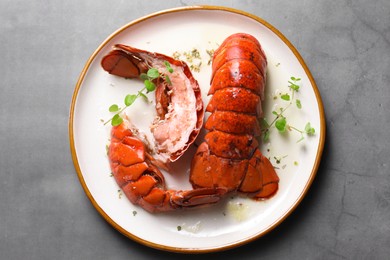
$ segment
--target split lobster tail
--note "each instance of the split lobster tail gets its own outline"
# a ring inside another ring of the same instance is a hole
[[[167,189],[163,174],[160,171],[153,163],[150,155],[146,152],[146,148],[144,144],[139,138],[135,137],[129,126],[129,122],[125,120],[121,125],[112,128],[111,135],[111,142],[108,151],[111,169],[115,180],[126,196],[133,204],[139,205],[146,210],[153,213],[158,212],[163,212],[186,208],[198,207],[203,205],[207,205],[218,202],[223,195],[228,191],[223,188],[204,188],[192,190],[175,190]]]
[[[258,120],[263,114],[261,103],[264,98],[267,60],[260,44],[253,36],[242,33],[237,33],[228,37],[215,52],[212,63],[212,71],[211,86],[209,92],[212,96],[205,112],[211,113],[204,127],[209,131],[205,137],[205,141],[198,148],[192,163],[190,180],[194,187],[201,188],[223,187],[230,191],[237,191],[257,199],[267,199],[277,192],[279,179],[272,164],[261,152],[258,148],[259,144],[256,137],[260,135],[261,131]]]
[[[110,166],[115,180],[126,196],[134,204],[139,205],[150,212],[161,212],[175,210],[182,208],[198,207],[218,202],[227,190],[223,188],[205,188],[193,190],[175,190],[167,189],[164,177],[158,167],[166,168],[168,164],[179,159],[197,137],[203,124],[204,112],[200,89],[189,68],[185,63],[163,54],[150,52],[121,44],[116,44],[110,52],[102,58],[101,65],[104,70],[113,75],[126,78],[137,78],[151,68],[158,69],[160,77],[155,80],[155,89],[157,118],[152,122],[150,129],[153,135],[153,140],[147,148],[140,138],[138,130],[132,125],[126,116],[122,124],[112,128],[111,139],[108,151]],[[166,63],[169,63],[169,70]]]
[[[179,159],[182,155],[196,139],[203,124],[204,112],[203,102],[201,96],[200,88],[186,63],[163,54],[143,50],[121,44],[116,44],[110,52],[102,58],[101,63],[102,68],[109,73],[118,76],[128,78],[138,78],[142,73],[146,73],[151,68],[157,69],[160,75],[154,82],[156,86],[155,95],[156,102],[155,106],[157,114],[156,118],[152,123],[150,130],[153,134],[156,150],[154,154],[157,160],[164,164],[168,164]]]

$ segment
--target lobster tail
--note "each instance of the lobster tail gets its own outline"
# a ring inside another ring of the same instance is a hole
[[[116,44],[110,52],[101,59],[101,66],[109,73],[118,76],[128,78],[138,78],[142,73],[146,73],[151,68],[158,70],[159,76],[154,82],[156,86],[155,94],[156,100],[155,108],[158,116],[153,122],[150,128],[154,138],[156,159],[165,164],[175,161],[180,158],[183,154],[195,140],[198,135],[203,123],[204,114],[203,103],[199,86],[186,63],[160,53],[155,53],[121,44]]]
[[[130,129],[129,123],[126,119],[121,125],[112,128],[111,137],[111,142],[108,151],[112,172],[117,183],[127,197],[132,203],[140,206],[150,212],[163,212],[186,208],[197,207],[218,202],[223,195],[228,191],[224,188],[204,188],[192,190],[171,190],[167,189],[164,177],[160,170],[155,166],[151,160],[151,156],[147,154],[146,148],[141,140],[136,137]]]
[[[256,38],[248,34],[238,33],[228,37],[215,52],[213,56],[211,86],[209,92],[212,96],[206,110],[211,113],[205,124],[205,128],[209,131],[205,137],[205,142],[199,146],[192,163],[190,178],[192,184],[197,188],[214,187],[224,187],[231,191],[237,191],[251,195],[258,199],[272,196],[278,189],[278,177],[272,165],[267,158],[263,156],[259,149],[256,136],[260,135],[261,131],[258,120],[263,115],[261,102],[264,98],[267,60],[265,54]]]

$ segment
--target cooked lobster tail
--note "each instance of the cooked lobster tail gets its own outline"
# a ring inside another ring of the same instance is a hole
[[[158,167],[164,167],[180,158],[197,137],[203,124],[204,110],[199,86],[186,63],[160,53],[154,53],[121,44],[115,44],[114,49],[101,59],[101,65],[108,73],[125,78],[138,78],[141,73],[145,73],[151,68],[157,69],[161,75],[168,76],[170,80],[168,84],[163,78],[156,79],[156,106],[157,118],[152,124],[150,130],[153,134],[154,142],[148,148],[140,138],[138,131],[125,115],[123,123],[111,129],[111,140],[108,151],[110,166],[115,180],[126,196],[133,204],[139,205],[150,212],[162,212],[211,204],[217,202],[227,190],[223,188],[204,188],[192,190],[173,190],[167,189],[164,177]],[[168,62],[173,71],[169,71],[166,65]]]
[[[181,190],[171,190],[167,189],[164,177],[160,170],[156,167],[150,154],[147,153],[144,143],[134,135],[129,126],[129,122],[125,120],[121,125],[112,128],[111,135],[111,141],[108,152],[110,160],[110,164],[112,172],[117,183],[127,197],[132,203],[140,206],[150,212],[163,212],[175,210],[182,208],[189,208],[218,202],[223,195],[227,190],[223,188],[204,188],[185,191]]]
[[[163,54],[150,52],[121,44],[116,44],[110,52],[102,58],[101,63],[104,70],[114,75],[127,78],[135,78],[139,77],[141,73],[146,73],[148,69],[154,68],[171,80],[168,84],[164,78],[157,79],[156,84],[157,85],[155,93],[156,99],[156,111],[158,116],[151,126],[151,131],[154,137],[156,145],[156,155],[162,163],[167,163],[175,161],[183,154],[194,141],[198,135],[203,123],[204,112],[200,89],[198,83],[195,79],[186,63]],[[170,64],[173,72],[169,72],[166,63]]]
[[[261,132],[258,119],[263,116],[261,103],[264,98],[264,92],[267,62],[265,54],[256,38],[248,34],[238,33],[228,37],[215,52],[213,59],[211,85],[209,92],[212,96],[205,112],[211,113],[205,124],[205,128],[209,131],[205,137],[205,141],[199,146],[192,163],[190,180],[195,188],[209,188],[222,187],[232,191],[246,193],[257,199],[266,199],[277,192],[279,179],[270,161],[259,151],[257,137]]]

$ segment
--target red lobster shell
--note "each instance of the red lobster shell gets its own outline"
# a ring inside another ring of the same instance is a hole
[[[225,191],[225,189],[213,188],[208,188],[186,191],[170,190],[166,188],[165,180],[163,175],[157,166],[165,167],[167,163],[176,161],[188,148],[194,141],[198,135],[203,123],[204,112],[200,89],[198,83],[194,78],[186,63],[172,58],[163,54],[149,52],[117,43],[112,51],[102,58],[101,64],[104,70],[114,75],[127,78],[136,78],[152,67],[158,69],[161,74],[169,75],[170,84],[159,78],[156,82],[156,110],[158,117],[151,128],[157,148],[147,147],[137,134],[137,130],[127,118],[118,126],[113,127],[111,133],[111,141],[108,151],[108,155],[112,172],[117,183],[127,197],[133,204],[137,204],[151,212],[160,212],[169,211],[181,208],[188,208],[217,202]],[[165,62],[170,62],[173,72],[168,72]],[[152,149],[154,154],[149,153]]]
[[[121,44],[116,44],[113,50],[102,59],[101,64],[104,70],[114,75],[127,78],[135,78],[139,77],[141,73],[146,73],[150,67],[158,69],[161,74],[169,75],[171,85],[159,78],[156,82],[156,109],[158,117],[150,128],[154,136],[156,146],[156,157],[163,163],[176,161],[188,148],[194,141],[198,135],[203,123],[204,112],[200,89],[198,83],[194,78],[189,68],[186,63],[160,53],[154,53]],[[173,69],[172,73],[168,72],[165,62],[169,62]]]
[[[211,84],[209,95],[213,95],[206,110],[211,113],[205,125],[208,132],[203,143],[199,146],[191,164],[190,180],[194,190],[173,190],[167,189],[163,175],[157,167],[158,163],[148,151],[144,143],[138,138],[127,119],[120,125],[112,128],[112,136],[108,154],[112,171],[117,182],[131,202],[138,205],[151,212],[161,212],[202,206],[216,203],[229,192],[237,192],[248,195],[256,199],[265,199],[276,193],[279,179],[270,161],[259,151],[257,137],[261,132],[258,121],[262,114],[261,103],[264,93],[267,60],[259,43],[253,36],[240,33],[228,37],[215,53],[213,59]],[[189,139],[181,149],[169,156],[170,161],[176,160],[196,138],[203,121],[203,111],[199,88],[185,64],[164,55],[151,53],[122,45],[116,45],[116,49],[101,60],[103,68],[113,74],[125,77],[136,77],[147,69],[149,64],[161,68],[162,60],[166,60],[183,70],[184,82],[190,82],[197,101],[192,103],[197,115],[195,127],[190,129]],[[167,87],[163,85],[156,93],[157,104],[156,108],[158,116],[165,117],[170,112],[168,108],[173,96],[181,98],[180,88],[173,88],[166,91]],[[161,136],[162,143],[170,139],[170,134]],[[165,127],[177,126],[171,119]],[[156,136],[162,133],[155,129]],[[178,80],[174,84],[181,85]]]
[[[279,179],[270,161],[262,155],[258,147],[259,143],[256,138],[261,132],[258,120],[262,115],[261,103],[264,98],[264,92],[266,77],[266,68],[267,62],[265,54],[256,38],[248,34],[238,33],[228,37],[215,52],[213,59],[211,85],[208,95],[213,95],[206,109],[211,114],[205,124],[205,128],[210,131],[205,135],[205,141],[199,146],[192,163],[190,180],[194,188],[222,187],[230,191],[236,191],[249,194],[258,200],[270,197],[277,191]]]

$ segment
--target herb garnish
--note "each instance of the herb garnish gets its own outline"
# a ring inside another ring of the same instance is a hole
[[[146,73],[141,73],[139,77],[142,81],[143,79],[144,87],[136,94],[129,94],[125,96],[124,101],[125,106],[121,109],[117,104],[113,104],[108,108],[109,112],[115,113],[113,117],[106,121],[104,124],[105,125],[110,121],[112,126],[116,126],[120,125],[123,121],[121,114],[124,110],[130,106],[140,97],[147,101],[149,100],[145,94],[155,91],[157,80],[161,79],[169,85],[172,85],[169,75],[161,73],[155,68],[149,68]],[[164,61],[165,68],[169,73],[173,73],[173,69],[168,61]]]
[[[171,56],[175,59],[179,59],[183,56],[184,59],[189,65],[190,70],[196,72],[200,72],[201,69],[203,65],[202,60],[203,56],[202,58],[201,52],[196,48],[191,49],[193,50],[181,52],[183,53],[176,51]],[[214,49],[209,49],[211,50],[206,50],[207,55],[208,53],[209,59],[206,65],[211,65],[212,60],[214,53]]]
[[[270,124],[264,117],[262,120],[263,128],[262,133],[263,131],[263,139],[265,142],[269,140],[270,132],[271,127],[274,125],[276,129],[277,129],[279,133],[283,133],[287,130],[291,131],[294,130],[301,134],[301,138],[297,142],[301,142],[304,138],[304,134],[310,135],[314,135],[315,129],[311,126],[310,122],[306,123],[304,130],[299,129],[287,123],[287,119],[284,113],[291,105],[295,103],[295,106],[299,109],[303,108],[300,99],[295,98],[295,93],[299,91],[300,86],[298,85],[301,78],[290,77],[291,81],[288,80],[290,93],[284,93],[280,95],[280,98],[285,101],[289,101],[288,105],[279,109],[279,111],[275,110],[271,113],[276,116]],[[278,97],[274,97],[275,100]]]

